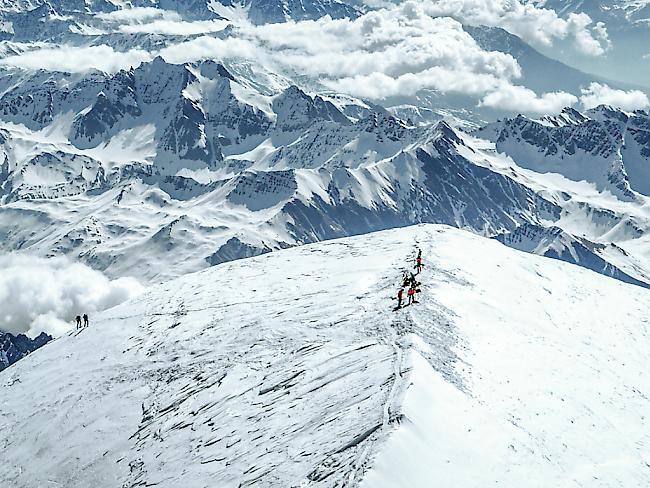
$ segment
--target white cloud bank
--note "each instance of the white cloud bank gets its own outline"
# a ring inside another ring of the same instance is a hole
[[[291,77],[309,75],[331,89],[356,96],[378,100],[396,96],[411,96],[424,89],[467,95],[483,99],[482,105],[496,107],[499,96],[507,93],[523,97],[529,112],[560,111],[567,101],[575,103],[576,97],[567,93],[537,94],[515,83],[521,75],[521,67],[511,55],[495,51],[484,51],[464,29],[460,22],[449,17],[433,17],[428,10],[435,2],[409,2],[370,12],[354,20],[324,18],[319,20],[255,26],[248,24],[239,24],[236,37],[221,39],[203,36],[163,49],[160,54],[168,61],[176,63],[190,62],[200,58],[224,60],[234,57],[253,59]]]
[[[418,2],[429,15],[438,16],[449,16],[465,24],[474,25],[483,25],[503,28],[536,46],[548,47],[560,40],[571,40],[578,51],[589,56],[600,56],[610,48],[610,42],[605,24],[601,22],[596,23],[585,13],[571,13],[565,18],[559,16],[555,10],[539,7],[531,3],[523,3],[519,0],[426,0]]]
[[[111,281],[105,275],[82,264],[72,263],[64,258],[48,259],[14,255],[0,255],[0,330],[16,334],[25,333],[33,336],[43,332],[58,337],[75,326],[73,322],[76,315],[89,314],[92,322],[94,313],[113,307],[142,292],[143,288],[134,278],[122,278]]]
[[[639,109],[645,109],[650,107],[650,101],[647,95],[643,91],[635,90],[626,91],[612,88],[607,85],[598,83],[592,83],[589,87],[582,90],[582,94],[580,101],[585,109],[590,109],[600,105],[608,105],[628,111],[633,111]]]
[[[94,69],[110,73],[137,66],[142,63],[153,59],[152,54],[140,49],[136,49],[124,52],[119,52],[106,45],[80,47],[67,45],[57,46],[52,45],[52,47],[41,47],[15,55],[0,59],[0,65],[2,65],[34,70],[42,69],[52,71],[61,71],[73,73],[82,73]]]
[[[107,13],[100,13],[95,16],[106,23],[105,27],[114,31],[126,33],[144,33],[185,36],[221,31],[230,23],[226,20],[185,21],[178,12],[148,7],[137,7],[135,8],[127,8]]]
[[[542,47],[550,47],[557,41],[570,40],[578,51],[588,56],[600,56],[608,50],[611,44],[605,24],[601,22],[595,22],[586,13],[572,13],[563,18],[554,10],[538,6],[532,3],[524,3],[520,0],[428,0],[410,1],[365,0],[365,4],[371,8],[389,10],[417,5],[428,15],[436,17],[451,17],[462,23],[472,25],[485,25],[503,28],[534,45]],[[223,20],[187,22],[175,11],[145,7],[143,8],[127,8],[113,12],[97,14],[97,18],[105,22],[107,28],[128,33],[149,33],[179,35],[192,35],[217,31],[222,29],[229,23]],[[237,24],[241,23],[241,19],[236,16],[231,20]],[[269,24],[271,29],[278,24]]]
[[[519,86],[505,86],[501,89],[488,94],[479,105],[497,109],[515,111],[526,113],[542,114],[557,113],[565,107],[572,106],[576,104],[578,100],[577,96],[564,92],[558,92],[546,93],[541,96],[537,96],[532,90]]]
[[[554,11],[521,4],[518,0],[425,0],[403,2],[372,11],[356,19],[332,19],[327,17],[314,21],[291,22],[256,26],[244,20],[238,20],[235,35],[223,39],[209,35],[203,35],[151,53],[139,50],[117,52],[108,46],[47,48],[32,51],[0,60],[0,64],[56,70],[81,71],[90,67],[108,72],[135,66],[160,54],[169,62],[182,63],[205,59],[228,60],[245,59],[291,78],[308,76],[330,89],[356,96],[378,100],[399,96],[411,96],[424,89],[470,96],[480,101],[480,106],[539,114],[559,111],[567,105],[575,105],[579,98],[566,92],[538,93],[517,84],[522,69],[512,56],[498,51],[484,51],[463,28],[461,22],[497,25],[546,45],[570,37],[586,45],[605,38],[606,32],[601,24],[590,30],[591,20],[585,17],[560,19]],[[118,30],[131,29],[138,32],[196,33],[208,28],[203,21],[186,23],[177,13],[150,8],[139,8],[101,14],[101,18]]]

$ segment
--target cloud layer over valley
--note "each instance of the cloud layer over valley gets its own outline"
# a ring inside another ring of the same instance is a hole
[[[559,41],[570,40],[579,52],[597,57],[607,50],[609,42],[605,26],[593,23],[586,14],[572,14],[562,19],[555,11],[513,1],[465,0],[461,1],[430,0],[421,2],[383,3],[383,8],[372,10],[355,19],[333,19],[327,16],[318,20],[255,25],[238,17],[234,28],[225,20],[186,21],[178,13],[151,8],[134,8],[95,15],[105,32],[178,36],[158,50],[115,48],[103,44],[84,46],[38,44],[24,52],[2,58],[0,64],[20,68],[75,72],[97,69],[108,72],[134,67],[159,55],[173,63],[193,62],[201,59],[246,60],[291,78],[307,76],[321,87],[363,98],[382,100],[391,97],[411,97],[423,90],[474,97],[477,106],[536,114],[560,111],[564,107],[578,104],[581,94],[585,107],[595,103],[621,100],[624,108],[644,106],[638,93],[616,92],[615,98],[607,85],[586,87],[583,94],[560,91],[537,93],[521,84],[522,68],[510,54],[482,49],[463,28],[463,24],[496,26],[504,28],[534,45],[550,46]]]
[[[112,281],[100,272],[78,263],[72,263],[64,258],[56,258],[48,259],[36,257],[9,254],[0,256],[0,330],[14,334],[25,333],[33,336],[43,332],[57,337],[74,326],[73,322],[76,315],[85,313],[92,314],[115,306],[140,293],[144,289],[134,278],[121,278]]]

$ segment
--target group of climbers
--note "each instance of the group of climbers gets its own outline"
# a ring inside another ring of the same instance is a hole
[[[83,327],[82,324],[82,316],[78,315],[76,317],[76,328],[79,329],[83,328],[88,327],[89,323],[89,319],[88,315],[84,313],[83,316]]]
[[[416,299],[416,294],[420,292],[419,286],[422,284],[415,277],[422,272],[423,265],[422,260],[422,252],[419,248],[414,268],[417,272],[415,274],[408,270],[404,270],[402,278],[402,283],[398,291],[397,296],[398,304],[395,310],[400,310],[404,306],[404,290],[407,289],[407,302],[406,307],[418,302]]]

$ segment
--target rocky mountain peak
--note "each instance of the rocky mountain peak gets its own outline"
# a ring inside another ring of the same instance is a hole
[[[272,108],[277,115],[277,120],[276,124],[278,129],[289,132],[305,128],[317,121],[331,121],[347,125],[351,124],[350,120],[337,108],[330,102],[325,100],[319,96],[313,97],[308,95],[296,86],[290,86],[273,100]]]
[[[32,339],[22,334],[16,335],[5,333],[0,331],[0,371],[15,363],[24,357],[52,340],[52,337],[43,332],[37,338]]]

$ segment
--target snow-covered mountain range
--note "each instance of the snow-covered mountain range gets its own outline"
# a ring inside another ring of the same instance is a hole
[[[561,13],[579,13],[583,12],[588,14],[593,18],[600,21],[616,18],[633,23],[643,23],[650,20],[650,1],[646,0],[595,0],[587,2],[583,0],[528,0],[528,3],[540,5],[549,8],[553,9]]]
[[[17,86],[6,82],[0,104],[3,163],[0,173],[0,232],[3,249],[28,251],[43,255],[66,254],[117,277],[131,272],[146,280],[161,280],[229,260],[306,243],[422,222],[445,223],[491,236],[514,232],[522,225],[535,225],[534,242],[543,243],[559,228],[580,239],[563,239],[570,248],[589,241],[588,251],[561,253],[557,256],[633,282],[648,282],[647,229],[649,115],[645,112],[628,113],[605,107],[582,113],[572,110],[538,120],[519,117],[492,123],[470,135],[443,122],[424,126],[401,120],[380,107],[340,97],[309,95],[293,85],[276,95],[265,94],[249,80],[212,61],[177,66],[160,58],[114,75],[98,73],[80,76],[40,71],[29,75]],[[544,172],[565,176],[548,178]]]
[[[306,243],[422,222],[446,223],[489,236],[516,247],[563,259],[636,283],[647,283],[650,269],[646,238],[648,227],[648,114],[601,107],[582,113],[570,108],[557,117],[520,117],[482,124],[496,109],[477,102],[476,96],[423,89],[410,96],[390,95],[381,104],[326,87],[317,76],[234,53],[217,61],[173,62],[162,58],[169,48],[205,49],[204,43],[247,39],[247,32],[282,21],[296,26],[304,19],[361,19],[368,30],[382,19],[369,4],[333,0],[287,1],[195,1],[123,2],[99,0],[93,2],[28,0],[0,4],[5,36],[0,43],[0,61],[34,55],[63,46],[81,56],[135,56],[143,61],[131,68],[110,70],[62,70],[5,64],[0,69],[0,250],[50,256],[62,254],[82,261],[114,277],[132,273],[145,280],[160,281],[221,262]],[[487,55],[486,62],[517,63],[520,83],[541,93],[563,90],[575,93],[594,82],[605,82],[548,58],[505,29],[472,24],[452,27]],[[550,253],[548,242],[559,242],[565,251]],[[273,43],[271,31],[253,31]],[[398,11],[406,20],[417,12]]]
[[[650,103],[646,74],[648,1],[448,0],[0,0],[0,327],[0,486],[111,488],[202,486],[324,487],[537,486],[646,488],[649,484],[647,363],[650,279]],[[412,270],[416,249],[423,251],[425,262],[415,306],[393,309],[403,272]],[[80,314],[90,314],[90,327],[66,333]]]
[[[62,337],[0,374],[2,395],[0,481],[9,486],[64,485],[68,487],[205,486],[409,487],[426,488],[439,481],[460,488],[489,485],[582,487],[597,479],[600,487],[642,488],[650,483],[646,445],[650,442],[647,415],[648,290],[616,281],[568,264],[512,250],[491,240],[449,227],[428,225],[399,229],[296,248],[223,265],[155,287],[144,296],[99,315],[90,328]],[[410,268],[418,246],[425,260],[419,304],[392,312],[402,268]]]

